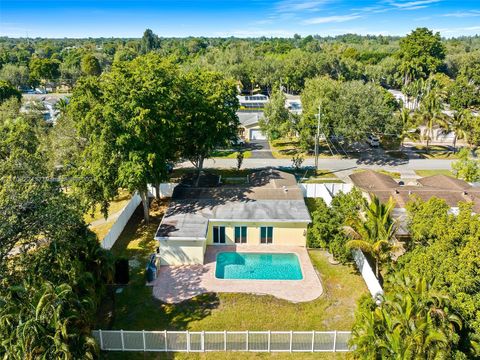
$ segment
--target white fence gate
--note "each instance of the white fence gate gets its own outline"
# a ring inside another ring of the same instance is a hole
[[[314,331],[201,331],[197,332],[189,331],[135,331],[113,330],[94,330],[92,334],[99,344],[102,351],[137,351],[160,352],[201,352],[224,351],[273,352],[342,352],[351,351],[348,344],[352,333],[348,331],[332,331],[328,332]]]

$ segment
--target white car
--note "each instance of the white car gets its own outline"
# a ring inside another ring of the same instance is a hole
[[[374,135],[370,134],[368,134],[366,142],[372,147],[379,147],[380,143],[380,141],[378,137]]]

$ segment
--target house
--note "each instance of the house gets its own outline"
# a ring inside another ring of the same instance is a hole
[[[442,199],[450,206],[452,213],[458,213],[458,202],[472,202],[474,213],[480,213],[480,188],[473,186],[465,181],[441,174],[421,178],[413,185],[402,185],[398,183],[390,176],[370,170],[367,170],[350,175],[351,180],[356,187],[362,190],[367,197],[371,194],[377,196],[381,202],[387,202],[391,197],[395,202],[395,208],[392,215],[397,220],[398,226],[397,236],[408,236],[406,212],[405,206],[409,200],[414,196],[424,201],[428,201],[430,198],[435,197]]]
[[[260,128],[260,120],[264,119],[264,115],[263,111],[251,112],[244,112],[240,111],[236,113],[240,122],[240,136],[244,139],[248,141],[257,140],[266,140],[267,138]]]
[[[241,109],[262,109],[266,106],[264,105],[269,102],[269,97],[265,95],[261,94],[257,94],[253,95],[245,95],[247,96],[237,95],[239,102],[239,104]]]
[[[160,265],[204,264],[204,258],[207,246],[237,245],[291,246],[306,247],[307,226],[312,221],[304,201],[303,194],[293,175],[279,170],[268,169],[256,172],[249,176],[248,185],[238,186],[222,185],[198,187],[192,187],[187,184],[180,184],[175,188],[171,202],[157,230],[155,238],[159,243]]]

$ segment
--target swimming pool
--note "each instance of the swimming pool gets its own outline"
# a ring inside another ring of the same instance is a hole
[[[267,280],[299,280],[303,279],[300,263],[297,255],[293,253],[252,253],[230,252],[222,252],[217,255],[216,269],[215,276],[220,279],[244,279]]]

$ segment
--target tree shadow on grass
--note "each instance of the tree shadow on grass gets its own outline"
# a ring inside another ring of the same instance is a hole
[[[147,226],[143,221],[143,211],[140,205],[136,210],[117,241],[111,251],[117,257],[129,258],[130,264],[130,280],[127,286],[111,286],[99,308],[95,327],[105,329],[146,330],[185,330],[189,328],[189,323],[203,319],[210,314],[212,310],[218,307],[220,299],[214,294],[203,294],[178,304],[166,304],[154,298],[151,287],[146,286],[145,267],[149,259],[149,255],[153,253],[157,245],[154,235],[168,203],[167,201],[158,202],[154,200],[151,207],[151,219]]]

